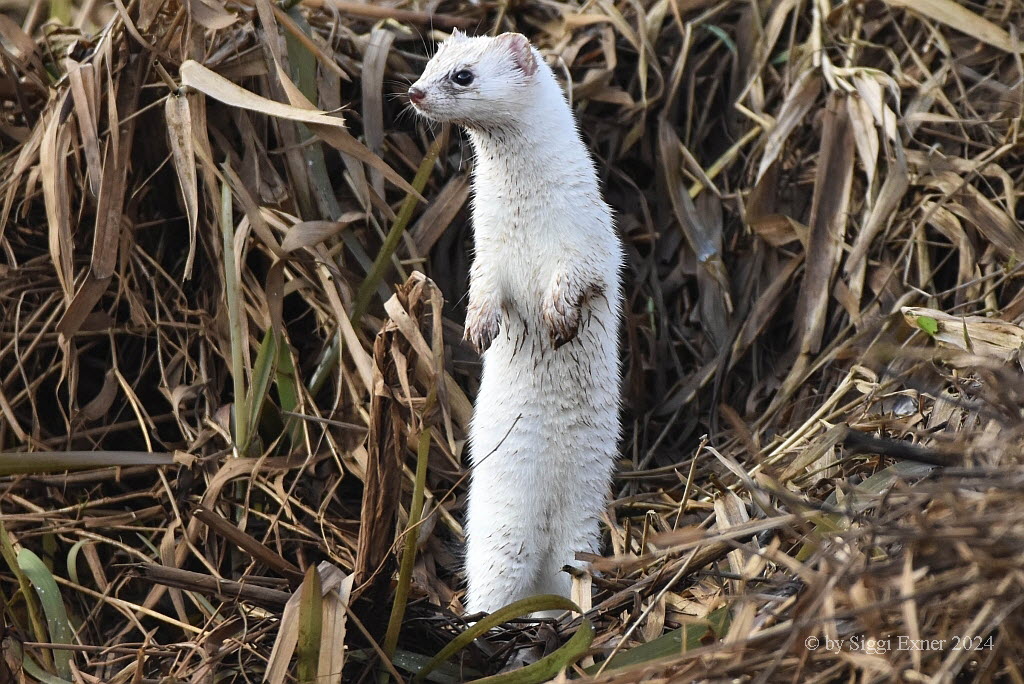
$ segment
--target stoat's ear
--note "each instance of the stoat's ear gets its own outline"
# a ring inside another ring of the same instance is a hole
[[[527,75],[533,75],[537,70],[537,63],[531,46],[526,37],[521,34],[508,32],[500,35],[496,38],[499,44],[505,47],[510,51],[517,66]]]
[[[449,40],[456,42],[467,38],[467,34],[457,28],[454,28],[450,36]]]

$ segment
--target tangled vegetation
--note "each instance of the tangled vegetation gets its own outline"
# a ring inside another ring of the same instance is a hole
[[[846,681],[1023,681],[1024,623],[1024,208],[1017,204],[1024,182],[1024,5],[1018,0],[571,0],[426,0],[364,4],[347,0],[6,0],[0,19],[0,609],[0,682],[467,681],[509,670],[492,681]],[[459,131],[417,121],[402,96],[438,42],[456,26],[475,34],[519,30],[539,46],[566,83],[628,251],[621,462],[604,522],[606,553],[574,581],[574,605],[540,598],[468,627],[460,600],[465,436],[479,372],[478,356],[461,340],[470,249],[470,152]],[[516,620],[537,607],[570,608],[560,620]],[[520,649],[532,649],[537,663],[518,668]]]

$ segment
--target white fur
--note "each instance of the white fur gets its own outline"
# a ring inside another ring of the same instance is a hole
[[[570,594],[570,578],[561,567],[583,565],[573,559],[576,552],[598,552],[600,541],[599,516],[605,507],[619,440],[619,389],[618,326],[621,304],[620,277],[623,255],[609,209],[601,197],[594,165],[579,135],[571,110],[551,70],[531,47],[537,70],[529,75],[515,65],[515,33],[493,38],[468,38],[459,34],[443,44],[415,86],[424,94],[417,108],[431,119],[456,122],[467,128],[475,152],[473,220],[476,256],[471,271],[467,338],[487,347],[487,338],[496,332],[483,357],[483,373],[470,433],[472,472],[467,518],[467,610],[492,612],[517,599],[540,593]],[[569,342],[555,349],[552,326],[570,325],[575,311],[579,314],[578,334]],[[475,73],[469,88],[454,88],[449,75],[465,67]]]

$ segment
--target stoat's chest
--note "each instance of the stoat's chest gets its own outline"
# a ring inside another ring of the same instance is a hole
[[[604,260],[614,238],[606,208],[599,200],[596,189],[555,187],[548,183],[537,185],[515,183],[510,179],[477,178],[474,187],[473,221],[475,257],[488,272],[490,280],[500,287],[505,297],[523,308],[523,314],[530,313],[550,286],[555,274],[578,271],[580,263],[597,264]]]
[[[493,202],[480,196],[474,211],[474,257],[478,262],[478,268],[486,269],[488,282],[498,289],[504,306],[514,310],[529,321],[539,318],[541,301],[557,273],[567,271],[571,261],[578,259],[582,238],[573,229],[565,212],[539,207],[536,203]]]

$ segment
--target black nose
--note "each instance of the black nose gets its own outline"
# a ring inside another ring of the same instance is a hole
[[[424,98],[425,92],[419,88],[413,86],[408,90],[408,94],[409,98],[412,103],[417,104],[421,102]]]

